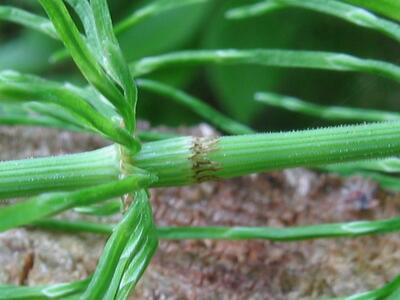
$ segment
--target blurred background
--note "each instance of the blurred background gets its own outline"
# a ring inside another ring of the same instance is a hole
[[[259,17],[242,20],[228,20],[223,17],[227,9],[257,1],[241,0],[216,0],[168,11],[144,21],[118,36],[128,62],[146,56],[187,49],[256,48],[270,48],[331,51],[351,54],[365,58],[373,58],[399,63],[400,57],[395,42],[379,33],[358,27],[336,18],[300,9],[286,9],[273,12]],[[315,103],[399,111],[400,87],[390,80],[366,74],[247,66],[180,67],[164,69],[151,74],[152,78],[172,85],[200,98],[232,117],[263,131],[318,127],[335,123],[312,118],[256,103],[253,94],[258,91],[268,91],[297,97]],[[5,22],[0,22],[0,69],[12,69],[37,74],[62,81],[69,81],[84,85],[85,83],[70,58],[54,64],[48,59],[62,47],[61,43],[42,34]],[[188,110],[167,100],[139,90],[139,118],[149,120],[153,126],[161,124],[172,126],[191,125],[202,121]],[[115,0],[110,2],[114,23],[150,1],[138,1]],[[2,4],[11,4],[44,15],[36,0],[2,0]]]

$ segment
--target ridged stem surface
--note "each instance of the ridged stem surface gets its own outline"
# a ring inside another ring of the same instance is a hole
[[[118,179],[120,172],[118,148],[114,146],[110,146],[98,150],[76,154],[40,158],[36,158],[20,160],[4,161],[0,163],[0,198],[27,196],[38,194],[43,192],[58,191],[64,191],[97,185]]]
[[[187,185],[209,180],[225,179],[265,171],[304,166],[312,166],[400,155],[400,121],[367,124],[278,133],[265,133],[211,138],[181,137],[146,143],[138,154],[132,156],[124,151],[121,156],[117,146],[110,146],[91,152],[63,156],[4,162],[0,163],[0,198],[26,196],[48,191],[76,189],[108,182],[124,176],[138,173],[142,169],[156,175],[158,179],[150,187],[161,187]]]
[[[311,166],[357,160],[397,155],[400,153],[400,121],[377,123],[278,133],[268,133],[222,137],[218,138],[203,138],[183,137],[144,144],[142,151],[135,158],[134,165],[141,168],[154,173],[159,177],[159,181],[154,184],[158,186],[168,186],[189,184],[209,180],[230,178],[264,171],[303,166]]]

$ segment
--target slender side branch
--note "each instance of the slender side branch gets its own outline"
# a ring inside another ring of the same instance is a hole
[[[387,36],[388,36],[399,42],[400,40],[400,28],[398,24],[377,16],[365,9],[337,1],[332,0],[328,1],[312,0],[302,1],[304,0],[268,0],[228,10],[226,14],[226,18],[237,19],[252,17],[264,14],[275,10],[293,7],[305,9],[337,17],[359,26],[369,28],[380,32]]]
[[[141,79],[137,81],[139,87],[158,94],[162,96],[167,97],[176,102],[185,106],[194,113],[199,115],[216,127],[230,134],[243,134],[256,133],[252,129],[222,114],[201,100],[171,86],[152,80]]]
[[[139,23],[144,20],[150,17],[161,13],[170,10],[182,7],[184,6],[207,2],[209,0],[182,0],[178,1],[174,0],[162,0],[160,1],[152,2],[134,11],[133,13],[123,20],[116,24],[114,31],[116,35],[120,34],[125,32]]]
[[[20,300],[29,299],[76,299],[87,287],[90,277],[85,279],[68,283],[48,284],[44,285],[28,286],[12,285],[4,284],[0,285],[0,300],[5,300],[16,299]]]
[[[12,205],[0,208],[0,232],[5,231],[18,226],[22,226],[34,222],[77,206],[87,206],[132,192],[141,189],[157,178],[149,174],[138,174],[118,180],[92,187],[82,189],[72,192],[46,193]]]
[[[213,239],[236,240],[242,240],[261,239],[286,242],[310,239],[348,237],[352,238],[366,235],[383,234],[395,232],[400,230],[400,217],[390,219],[370,221],[356,221],[345,223],[338,223],[298,226],[284,228],[266,227],[248,227],[236,226],[232,227],[220,226],[170,226],[157,228],[158,235],[160,239],[170,239],[174,240],[187,239]],[[52,219],[42,219],[32,225],[39,228],[54,230],[58,230],[72,232],[88,232],[108,235],[112,233],[115,225],[95,223],[83,221],[76,221]]]
[[[159,69],[179,65],[204,65],[209,64],[224,65],[247,64],[274,67],[315,69],[346,72],[362,72],[382,76],[395,81],[400,82],[400,67],[394,64],[388,62],[370,59],[365,59],[342,53],[315,51],[299,51],[293,50],[271,49],[218,49],[214,50],[190,50],[174,52],[150,57],[143,58],[130,64],[132,74],[137,77],[147,74]]]
[[[377,121],[389,121],[400,120],[400,114],[396,112],[382,111],[378,110],[348,107],[338,106],[325,106],[305,101],[295,97],[288,96],[267,92],[257,92],[254,97],[256,101],[269,105],[295,112],[304,114],[327,120],[366,121],[376,122]]]
[[[0,20],[4,20],[22,25],[28,28],[34,29],[47,35],[53,38],[58,39],[58,35],[52,23],[47,19],[38,15],[29,12],[12,6],[0,5]]]

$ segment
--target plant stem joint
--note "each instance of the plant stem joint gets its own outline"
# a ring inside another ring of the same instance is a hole
[[[199,137],[193,137],[193,142],[190,148],[191,153],[193,153],[189,157],[193,174],[193,180],[197,183],[212,180],[218,180],[219,178],[215,173],[221,169],[221,165],[216,162],[211,160],[208,156],[209,153],[217,150],[219,138]]]

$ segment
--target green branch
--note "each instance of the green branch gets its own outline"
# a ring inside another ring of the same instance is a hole
[[[135,201],[129,209],[122,220],[113,228],[111,236],[108,240],[91,281],[83,297],[85,299],[126,299],[130,290],[134,287],[148,265],[158,246],[158,242],[153,221],[151,208],[146,191],[142,191],[136,192]]]
[[[348,72],[348,71],[369,73],[381,76],[400,82],[400,69],[397,65],[382,61],[370,59],[364,59],[350,55],[341,53],[314,51],[308,51],[257,49],[246,50],[230,49],[220,49],[218,50],[203,50],[181,51],[151,57],[147,57],[131,63],[130,67],[134,76],[141,76],[162,68],[178,65],[217,64],[223,65],[244,64],[250,64],[274,67],[296,68],[317,69]]]
[[[397,293],[400,286],[400,276],[397,276],[392,280],[388,283],[382,287],[371,291],[358,293],[350,296],[337,298],[333,299],[334,300],[378,300],[382,299],[391,300],[395,300],[399,299],[398,297],[398,293]]]
[[[374,11],[382,15],[399,21],[400,20],[400,16],[398,12],[400,11],[400,2],[397,0],[381,0],[377,1],[373,0],[343,0],[350,3],[351,3],[355,5],[362,6],[372,11]]]
[[[232,227],[222,226],[197,226],[193,227],[185,226],[162,226],[157,228],[158,235],[160,239],[182,240],[185,239],[211,239],[234,240],[247,240],[260,239],[285,242],[313,239],[346,237],[350,238],[369,235],[383,234],[400,231],[400,217],[390,219],[373,221],[355,221],[344,223],[323,224],[283,228],[269,227],[250,227],[236,226]],[[107,235],[113,232],[114,225],[106,224],[101,224],[84,221],[77,221],[50,219],[46,219],[33,223],[34,227],[52,230],[57,230],[69,232],[88,232]]]
[[[111,120],[94,107],[83,95],[86,91],[73,86],[43,79],[35,76],[23,74],[13,71],[0,71],[0,100],[18,104],[31,104],[32,108],[40,111],[48,115],[69,123],[76,124],[91,131],[95,131],[118,143],[122,144],[130,148],[135,148],[137,142],[127,131],[116,124],[115,120]],[[65,119],[59,118],[60,115],[64,115]]]
[[[60,299],[61,297],[64,299],[70,299],[68,296],[74,295],[73,296],[75,300],[87,287],[90,278],[86,279],[69,283],[63,283],[48,285],[27,286],[5,285],[0,285],[0,300],[16,300],[49,299]]]
[[[140,88],[144,89],[168,98],[186,107],[196,114],[202,117],[212,125],[230,134],[243,134],[254,133],[254,130],[222,114],[201,100],[186,93],[180,90],[156,81],[144,79],[141,79],[136,82]]]
[[[296,97],[286,96],[268,92],[259,92],[255,94],[255,100],[262,103],[284,109],[298,113],[300,113],[323,119],[331,120],[352,121],[387,121],[400,120],[400,113],[396,112],[392,112],[369,109],[355,108],[336,106],[324,106],[302,100]]]
[[[115,38],[108,36],[114,34],[108,30],[111,22],[110,18],[103,3],[95,2],[96,12],[96,30],[102,33],[98,35],[103,41],[103,50],[107,52],[107,55],[112,55],[112,59],[107,59],[107,68],[104,68],[103,60],[97,61],[100,56],[95,54],[95,48],[91,47],[90,41],[81,34],[64,3],[62,0],[39,0],[39,2],[45,10],[63,43],[70,53],[76,64],[87,81],[103,94],[108,101],[119,111],[125,122],[125,126],[131,133],[135,125],[135,117],[133,108],[130,104],[136,101],[136,96],[129,71],[128,66],[124,63],[122,55],[119,50],[119,46]],[[136,152],[141,148],[138,142],[135,138],[130,146],[132,152]],[[122,82],[120,75],[125,79],[129,77],[129,91],[125,90],[121,94],[120,87],[126,88],[126,81]],[[114,75],[118,73],[118,79],[113,76],[109,76],[110,72]],[[125,99],[126,96],[131,99]]]
[[[6,206],[0,208],[0,231],[4,231],[16,227],[26,225],[44,218],[77,206],[87,206],[132,192],[148,186],[149,183],[155,180],[154,176],[147,174],[136,174],[120,180],[108,182],[101,185],[91,187],[71,192],[63,192],[42,194],[38,196],[12,205]]]
[[[24,10],[14,7],[10,6],[0,5],[0,20],[3,20],[16,23],[43,33],[55,39],[58,39],[58,35],[52,23],[46,18],[36,15]]]
[[[359,26],[372,29],[382,33],[400,43],[400,26],[394,22],[389,21],[379,17],[364,9],[338,1],[330,0],[328,1],[322,0],[267,0],[256,3],[232,9],[226,12],[226,18],[237,19],[252,17],[260,15],[276,10],[291,7],[300,8],[318,12],[337,17]]]
[[[178,0],[180,1],[172,0],[159,0],[150,3],[136,10],[129,16],[118,23],[116,25],[114,29],[115,34],[118,35],[132,28],[139,23],[153,16],[157,15],[166,11],[171,10],[190,5],[203,3],[209,0]]]
[[[167,11],[177,9],[185,6],[199,4],[206,2],[210,0],[178,0],[180,1],[172,0],[160,0],[149,3],[140,8],[135,10],[129,15],[124,19],[120,21],[115,25],[114,30],[115,35],[117,36],[133,28],[140,23],[150,18]],[[54,63],[60,62],[68,58],[70,53],[65,49],[61,49],[56,52],[51,56],[50,61]],[[82,1],[77,1],[80,6]],[[71,0],[68,1],[72,2]]]

